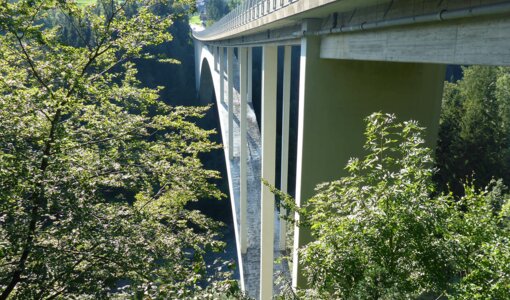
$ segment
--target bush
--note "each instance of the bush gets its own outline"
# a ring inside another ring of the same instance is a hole
[[[367,118],[366,141],[364,149],[368,152],[363,159],[351,159],[347,165],[348,175],[336,181],[319,185],[315,196],[302,208],[295,208],[311,231],[314,241],[300,249],[300,261],[304,267],[304,274],[308,281],[308,288],[301,289],[283,298],[346,299],[404,299],[445,295],[461,299],[476,295],[485,298],[499,299],[510,293],[509,265],[510,249],[508,245],[509,229],[506,217],[508,213],[508,200],[502,196],[503,187],[500,181],[481,191],[472,186],[466,186],[466,195],[457,203],[451,193],[430,197],[435,194],[432,176],[435,172],[431,151],[423,146],[422,130],[415,121],[398,123],[393,115],[375,113]]]

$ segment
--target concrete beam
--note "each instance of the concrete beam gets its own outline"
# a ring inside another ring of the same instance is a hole
[[[203,59],[202,55],[202,51],[203,43],[197,40],[194,40],[194,45],[195,65],[195,87],[197,96],[199,93],[200,87],[200,83],[202,64],[202,59]]]
[[[262,166],[261,177],[273,185],[275,184],[276,140],[276,125],[277,81],[277,47],[271,46],[264,46],[262,50],[262,116],[261,120],[262,128],[261,132],[262,138]],[[273,289],[274,231],[275,198],[274,195],[267,186],[261,183],[261,252],[260,285],[260,299],[272,299]]]
[[[233,158],[234,149],[233,116],[233,111],[234,107],[233,102],[233,81],[235,76],[233,67],[234,61],[233,48],[227,48],[227,77],[228,81],[227,85],[228,103],[228,120],[229,118],[228,125],[229,123],[228,130],[229,133],[228,138],[228,143],[229,159],[232,160]]]
[[[289,133],[290,111],[291,74],[291,62],[292,46],[285,46],[284,51],[283,80],[282,128],[281,161],[281,186],[280,188],[283,193],[288,193],[288,169],[289,147]],[[280,207],[280,232],[279,249],[283,251],[286,249],[286,238],[287,226],[286,221],[283,217],[287,215],[285,208]]]
[[[218,63],[219,47],[215,46],[212,47],[213,59],[213,69],[214,71],[218,71]]]
[[[224,76],[225,72],[224,68],[225,62],[225,57],[224,48],[220,46],[219,51],[219,79],[220,79],[219,83],[220,89],[219,93],[220,97],[219,99],[220,103],[225,103],[225,97],[224,88],[225,78]]]
[[[252,103],[253,87],[253,81],[252,77],[253,69],[253,49],[254,48],[250,47],[248,49],[248,78],[247,76],[248,84],[248,103]]]
[[[473,18],[388,28],[383,30],[363,31],[334,35],[330,35],[322,37],[320,58],[359,60],[432,63],[465,65],[470,64],[493,65],[510,65],[510,18],[504,15],[493,17]]]
[[[238,49],[239,53],[240,75],[240,95],[241,99],[240,108],[240,230],[240,238],[241,250],[243,254],[247,252],[247,191],[248,187],[247,172],[248,152],[247,145],[247,78],[248,77],[247,58],[248,48],[243,47]]]

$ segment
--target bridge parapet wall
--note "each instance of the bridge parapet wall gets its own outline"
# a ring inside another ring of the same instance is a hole
[[[195,33],[195,37],[199,39],[206,39],[224,32],[230,31],[240,27],[243,25],[261,18],[267,15],[275,12],[289,5],[299,1],[306,1],[304,0],[245,0],[238,6],[221,19],[213,24],[213,25],[202,32]]]

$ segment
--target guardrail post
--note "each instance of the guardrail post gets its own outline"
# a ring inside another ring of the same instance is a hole
[[[219,50],[217,46],[213,46],[212,49],[214,65],[213,68],[214,71],[218,71],[218,54]]]
[[[270,184],[275,185],[276,125],[276,105],[277,83],[277,46],[264,46],[262,57],[262,127],[261,133],[262,139],[262,161],[261,176]],[[275,197],[268,187],[262,183],[261,186],[261,246],[260,279],[260,299],[272,299],[273,291],[273,271],[274,249],[274,233]]]
[[[250,0],[250,21],[254,20],[255,11],[254,9],[253,0]]]
[[[247,16],[246,7],[246,1],[243,1],[242,6],[242,24],[244,25],[246,22],[246,14]]]

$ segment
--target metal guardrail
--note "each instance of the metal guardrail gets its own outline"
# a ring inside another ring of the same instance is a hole
[[[194,32],[194,36],[199,39],[206,39],[209,37],[235,29],[248,23],[263,17],[300,0],[244,0],[242,3],[222,18],[204,30],[199,32]]]

